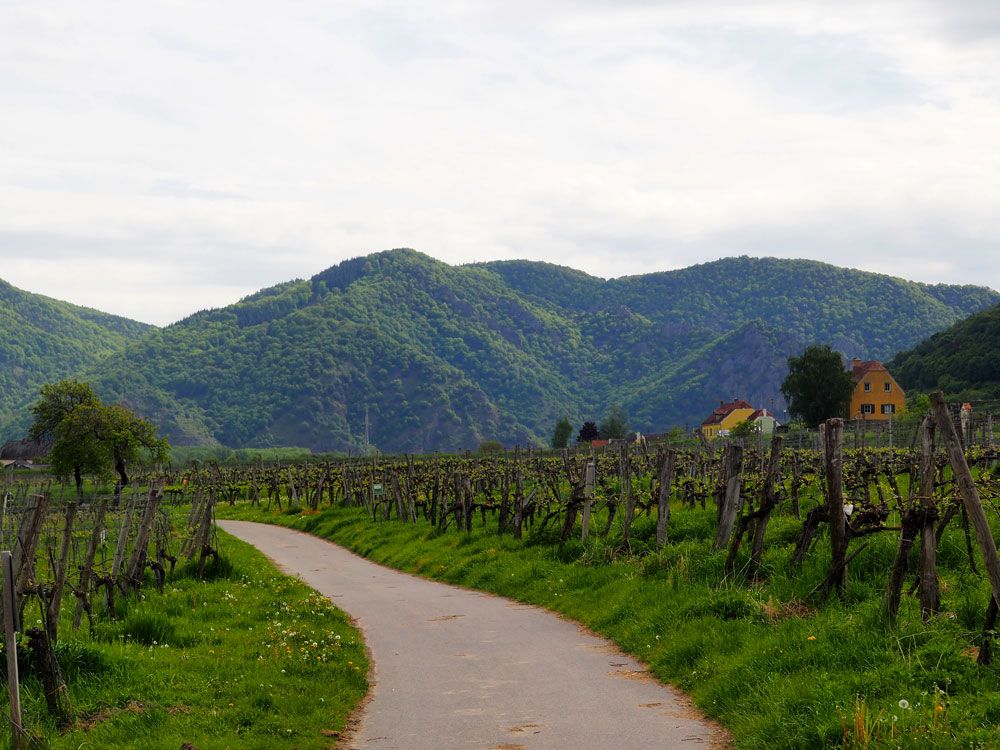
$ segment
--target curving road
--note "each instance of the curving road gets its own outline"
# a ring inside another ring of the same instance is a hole
[[[354,618],[364,634],[374,662],[374,690],[346,747],[359,750],[476,750],[650,748],[727,748],[728,738],[719,727],[700,717],[681,693],[652,679],[642,664],[620,653],[612,644],[543,609],[401,573],[370,562],[330,542],[291,529],[249,522],[220,521],[220,527],[257,547],[284,569],[331,599]]]

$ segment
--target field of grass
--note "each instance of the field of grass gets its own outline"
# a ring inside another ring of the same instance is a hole
[[[544,606],[584,623],[646,662],[657,676],[687,691],[701,708],[730,728],[740,748],[881,747],[928,748],[1000,748],[1000,666],[981,667],[974,660],[988,598],[988,586],[970,571],[959,523],[952,524],[939,549],[944,612],[924,625],[914,598],[905,596],[896,626],[887,626],[882,615],[882,592],[897,540],[895,534],[885,533],[869,538],[870,544],[850,565],[845,600],[813,601],[808,594],[827,572],[829,544],[822,539],[799,571],[790,571],[791,547],[802,522],[790,517],[775,517],[768,531],[767,583],[754,585],[724,575],[725,552],[709,552],[715,511],[675,507],[671,517],[670,544],[661,551],[649,550],[656,519],[641,517],[633,527],[633,544],[645,554],[624,556],[601,538],[559,546],[550,536],[536,537],[529,532],[522,543],[488,530],[440,533],[424,523],[375,522],[360,509],[333,508],[317,513],[270,513],[248,506],[220,507],[220,515],[283,524],[336,541],[377,562],[436,579]]]
[[[41,748],[166,748],[177,750],[186,741],[201,750],[287,747],[304,749],[333,747],[351,712],[367,692],[367,660],[361,637],[344,614],[299,581],[278,573],[272,564],[252,547],[220,531],[221,562],[210,569],[210,580],[198,581],[187,567],[168,579],[162,596],[148,583],[141,599],[130,600],[120,621],[97,621],[94,639],[83,628],[76,634],[70,628],[72,597],[65,599],[57,652],[68,682],[76,723],[67,731],[48,722],[41,687],[26,658],[21,668],[23,710],[27,726]],[[25,628],[34,625],[38,606],[29,604],[25,614]]]

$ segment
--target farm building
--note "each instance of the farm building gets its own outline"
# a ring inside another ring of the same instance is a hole
[[[722,402],[702,424],[701,429],[705,438],[710,440],[716,437],[726,435],[729,431],[749,418],[757,411],[752,405],[742,399],[738,399],[728,403]]]
[[[0,449],[0,459],[5,460],[19,460],[30,461],[39,459],[45,457],[48,453],[51,447],[51,443],[47,442],[38,442],[27,439],[7,441]]]
[[[855,419],[886,421],[905,409],[905,393],[880,361],[872,360],[868,362],[855,357],[851,363],[851,374],[855,386],[850,406],[849,417]]]

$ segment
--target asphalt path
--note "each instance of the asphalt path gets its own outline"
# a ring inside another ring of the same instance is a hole
[[[643,664],[619,652],[611,643],[541,608],[412,576],[375,564],[333,543],[284,527],[237,521],[220,521],[220,527],[256,546],[283,569],[326,596],[355,619],[363,633],[373,661],[372,692],[344,746],[358,750],[475,750],[651,748],[727,748],[727,736],[718,726],[702,718],[680,692],[654,681]]]

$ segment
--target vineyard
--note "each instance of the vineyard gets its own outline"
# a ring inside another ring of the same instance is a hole
[[[118,617],[117,607],[146,588],[161,590],[179,565],[196,581],[221,564],[214,515],[266,519],[328,534],[327,513],[362,514],[371,530],[407,529],[450,545],[460,560],[464,539],[482,538],[494,555],[500,538],[504,550],[550,550],[555,564],[611,571],[626,561],[650,588],[698,579],[710,591],[692,612],[728,626],[746,620],[748,628],[794,621],[805,627],[835,602],[846,608],[871,599],[870,588],[878,588],[878,620],[888,642],[895,627],[910,640],[899,649],[913,654],[958,615],[961,628],[947,631],[953,653],[939,655],[939,662],[968,664],[976,684],[996,687],[993,648],[1000,574],[994,538],[1000,493],[1000,454],[988,444],[963,446],[948,410],[938,401],[934,415],[923,419],[910,447],[846,448],[842,421],[823,424],[818,448],[787,448],[780,433],[767,444],[711,444],[689,449],[624,444],[601,452],[580,448],[553,455],[521,450],[486,456],[369,457],[287,465],[221,466],[211,462],[139,477],[130,491],[81,497],[59,485],[14,480],[6,485],[2,521],[3,547],[14,551],[14,588],[22,622],[28,602],[38,602],[41,626],[27,630],[50,715],[63,720],[71,710],[58,658],[59,626],[75,629]],[[945,719],[962,714],[948,691],[962,693],[941,668],[933,674],[935,714],[910,732],[924,742],[941,727],[940,741],[960,735]],[[838,705],[844,743],[864,746],[887,718],[868,711],[862,695],[857,706]],[[698,694],[690,653],[667,673]],[[497,592],[519,596],[512,581],[496,585]],[[566,612],[583,619],[567,599]],[[586,606],[586,590],[575,601]]]
[[[426,523],[441,532],[471,532],[474,527],[490,527],[519,541],[528,536],[564,544],[575,538],[585,543],[592,534],[610,543],[613,554],[644,555],[670,544],[671,508],[716,510],[711,551],[725,551],[724,577],[752,582],[765,577],[769,522],[777,514],[799,521],[789,565],[799,569],[824,535],[830,538],[831,553],[825,574],[808,593],[816,600],[843,593],[850,562],[865,550],[871,536],[888,532],[897,538],[896,556],[885,574],[885,615],[890,622],[896,617],[904,588],[918,595],[924,620],[940,611],[937,548],[950,526],[961,530],[968,571],[978,576],[985,574],[996,595],[1000,597],[1000,569],[986,511],[998,522],[994,499],[1000,496],[1000,452],[980,445],[964,452],[950,419],[946,419],[941,449],[935,449],[935,420],[929,416],[920,425],[921,448],[844,450],[841,419],[824,424],[821,450],[783,450],[783,437],[776,433],[766,451],[731,443],[717,450],[681,451],[624,445],[612,452],[564,451],[558,458],[517,451],[500,457],[367,459],[310,465],[232,468],[204,467],[186,472],[196,503],[244,502],[267,511],[315,513],[324,507],[347,506],[362,507],[374,522]],[[997,618],[996,597],[988,605],[978,658],[982,665],[991,661],[990,637]],[[636,534],[636,521],[642,517],[656,522]]]

